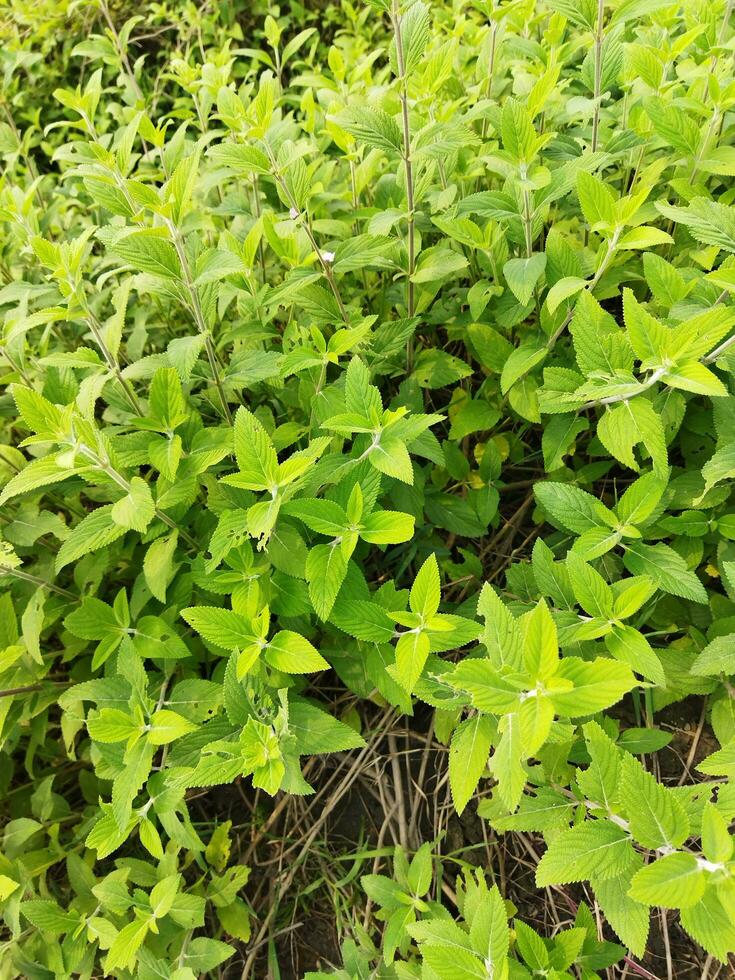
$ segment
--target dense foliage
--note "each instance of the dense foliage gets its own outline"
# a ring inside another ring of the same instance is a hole
[[[106,1],[10,3],[1,29],[0,350],[4,444],[0,450],[0,612],[1,978],[291,976],[276,937],[291,927],[280,911],[300,869],[312,867],[288,913],[295,921],[320,889],[334,901],[341,952],[300,968],[313,976],[447,979],[713,974],[735,951],[735,579],[735,139],[732,2],[635,0],[385,0],[275,9],[236,3],[108,6]],[[352,859],[317,851],[329,814],[366,773],[381,810],[376,834],[355,826]],[[480,845],[450,848],[444,787],[457,814],[484,821]],[[416,767],[397,750],[397,732],[420,745]],[[290,799],[316,792],[320,807],[290,811]],[[531,899],[513,889],[531,860]],[[282,863],[262,859],[265,836]]]

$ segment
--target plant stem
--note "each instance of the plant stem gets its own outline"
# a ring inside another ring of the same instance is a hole
[[[253,200],[255,217],[259,220],[261,217],[261,210],[259,196],[259,185],[257,175],[253,179]],[[262,237],[260,237],[258,243],[258,250],[259,262],[261,267],[262,277],[262,283],[266,284],[266,274],[265,255],[263,246]]]
[[[735,0],[727,0],[723,19],[717,36],[716,43],[718,47],[724,43],[725,37],[735,2]],[[718,63],[718,55],[714,54],[711,59],[708,73],[702,97],[703,102],[708,102],[710,93],[708,82],[714,73]]]
[[[96,316],[86,304],[86,300],[82,298],[81,302],[87,324],[97,344],[110,371],[114,374],[134,412],[141,418],[144,414],[133,388],[123,376],[118,362],[109,349],[102,334],[102,326]]]
[[[130,493],[132,488],[130,482],[108,462],[100,457],[93,449],[82,443],[75,448],[86,458],[105,473],[116,485],[126,493]],[[194,549],[198,550],[199,546],[195,540],[173,520],[156,506],[154,506],[154,512],[157,518],[173,530],[176,530],[187,544]]]
[[[584,288],[585,291],[592,291],[597,284],[606,270],[615,252],[620,232],[616,231],[612,238],[608,243],[608,248],[598,269],[594,276]],[[547,342],[547,348],[551,350],[572,319],[574,312],[574,307],[571,307],[564,320]]]
[[[626,401],[650,388],[667,373],[668,367],[660,366],[653,371],[646,379],[642,381],[629,392],[607,397],[585,404],[584,408],[589,408],[608,405]],[[707,365],[713,363],[724,353],[735,344],[735,333],[724,341],[710,353],[700,359],[700,364]],[[718,304],[726,293],[725,291],[714,305]]]
[[[178,228],[171,220],[167,219],[166,224],[172,239],[181,267],[185,285],[190,301],[191,309],[199,332],[204,338],[205,347],[214,381],[217,388],[224,416],[229,424],[233,425],[233,418],[227,400],[217,361],[216,353],[210,332],[205,322],[197,289],[194,283],[183,240]]]
[[[498,23],[494,19],[491,23],[491,42],[485,98],[489,100],[491,97],[491,91],[493,82],[497,41]],[[481,138],[483,142],[487,138],[488,118],[483,118],[481,129]]]
[[[19,146],[19,152],[22,157],[32,181],[35,182],[38,180],[38,175],[32,160],[28,154],[22,148],[22,137],[17,127],[10,107],[4,98],[0,98],[0,103],[7,121]],[[45,211],[47,206],[39,187],[37,183],[34,191],[37,201],[42,210]]]
[[[699,172],[702,160],[706,157],[713,134],[719,127],[720,117],[720,109],[716,106],[713,111],[693,164],[692,169],[688,178],[688,184],[694,185]]]
[[[734,344],[735,344],[735,335],[731,335],[728,339],[724,341],[712,352],[702,359],[702,363],[706,365],[714,362]]]
[[[335,280],[331,266],[324,258],[312,231],[308,217],[303,223],[303,227],[337,303],[342,318],[345,324],[349,326],[349,320],[345,306]],[[291,210],[301,216],[301,211],[298,205],[281,173],[268,141],[264,140],[262,142],[270,161],[273,176],[281,190]]]
[[[408,261],[407,306],[408,318],[413,317],[415,312],[415,299],[413,277],[415,269],[415,209],[413,170],[411,151],[411,141],[406,70],[401,29],[401,18],[397,0],[392,1],[391,18],[394,32],[402,119],[403,139],[403,156],[406,180],[407,216],[407,243]],[[413,343],[411,338],[408,344],[407,372],[412,371]]]
[[[23,380],[27,387],[32,388],[33,386],[29,377],[21,365],[16,362],[5,346],[0,346],[0,352],[6,359],[14,370]]]
[[[604,0],[598,0],[596,30],[594,44],[594,105],[591,149],[595,153],[598,147],[602,70],[603,22],[604,14]]]
[[[585,404],[585,408],[610,405],[626,401],[647,390],[660,380],[663,375],[667,372],[667,368],[660,367],[653,371],[647,378],[636,385],[630,392],[610,396]]]
[[[127,53],[122,46],[119,35],[112,19],[106,0],[99,0],[99,5],[107,24],[120,60],[124,68],[137,99],[144,102],[143,93],[134,75]]]
[[[76,602],[80,601],[80,597],[65,589],[34,575],[22,571],[0,563],[0,574],[7,574],[40,587],[44,588],[69,600]]]

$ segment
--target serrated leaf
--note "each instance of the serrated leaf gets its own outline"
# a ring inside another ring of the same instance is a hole
[[[603,878],[613,878],[623,873],[634,858],[634,851],[624,830],[607,820],[589,820],[558,835],[549,845],[536,869],[536,887],[587,880],[591,877]]]
[[[493,727],[490,717],[477,714],[462,722],[454,731],[450,745],[449,760],[449,780],[454,806],[458,814],[462,813],[474,792],[487,763],[493,735]]]

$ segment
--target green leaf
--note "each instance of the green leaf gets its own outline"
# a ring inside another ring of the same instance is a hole
[[[410,77],[423,58],[430,39],[430,19],[428,6],[420,0],[416,0],[401,17],[401,34],[403,53],[404,70],[406,77]],[[391,62],[395,61],[395,53],[391,51]],[[397,75],[397,60],[393,69]]]
[[[181,268],[174,246],[156,231],[149,229],[132,233],[120,239],[112,246],[112,251],[125,262],[139,271],[164,278],[176,280],[181,278]]]
[[[587,281],[577,276],[568,276],[557,281],[549,290],[546,296],[546,303],[550,313],[554,313],[564,300],[576,294],[586,287]]]
[[[609,652],[615,659],[625,662],[635,671],[651,682],[661,687],[666,687],[666,678],[661,661],[650,645],[647,639],[639,631],[628,625],[622,624],[614,626],[611,632],[605,636],[605,644]]]
[[[209,148],[207,155],[213,160],[216,165],[226,167],[234,171],[245,174],[269,174],[271,169],[267,156],[258,148],[247,144],[228,142],[223,142]]]
[[[532,611],[523,616],[520,621],[523,637],[525,669],[532,681],[545,682],[555,674],[559,661],[559,656],[556,626],[545,602],[542,598]]]
[[[649,226],[642,225],[635,228],[625,234],[618,240],[617,249],[628,250],[649,249],[658,245],[672,243],[673,241],[670,235],[660,229]]]
[[[262,425],[254,415],[242,406],[236,413],[234,427],[235,450],[239,471],[237,478],[237,485],[249,490],[271,490],[278,482],[278,466],[277,457],[270,439]]]
[[[681,924],[688,934],[709,953],[723,962],[727,962],[729,953],[735,948],[735,930],[728,906],[724,905],[716,889],[710,886],[706,890],[704,895],[696,905],[682,909],[680,916]]]
[[[471,696],[473,705],[481,711],[496,714],[503,714],[514,710],[520,702],[520,695],[524,688],[523,683],[511,677],[505,677],[486,660],[472,658],[461,661],[450,674],[444,676],[448,683],[459,690],[467,692]]]
[[[73,476],[78,472],[76,468],[71,468],[61,465],[60,454],[53,454],[29,462],[23,469],[8,481],[0,495],[0,505],[4,505],[9,500],[16,496],[29,492],[40,487],[49,486],[63,481]]]
[[[565,657],[560,661],[556,677],[570,681],[574,685],[570,691],[549,690],[549,695],[558,714],[569,717],[576,717],[593,714],[615,704],[629,691],[637,686],[636,678],[627,664],[599,657],[592,661],[585,661],[575,657]]]
[[[409,693],[413,690],[422,672],[429,653],[430,643],[426,632],[405,632],[400,635],[395,650],[395,666],[388,670],[400,686]]]
[[[735,208],[701,197],[694,197],[685,208],[672,206],[656,201],[656,207],[664,216],[677,223],[684,224],[695,240],[703,244],[714,245],[732,253],[735,252]]]
[[[300,674],[329,669],[329,663],[323,658],[309,641],[299,634],[289,630],[284,630],[278,632],[268,643],[264,650],[265,658],[271,667],[289,673]]]
[[[545,347],[538,347],[534,344],[520,346],[512,351],[502,367],[501,380],[501,391],[504,395],[518,380],[526,375],[536,366],[545,360],[549,350]]]
[[[531,117],[527,109],[514,99],[508,98],[504,103],[501,118],[501,133],[504,148],[516,162],[529,162],[535,153],[536,141],[536,136]]]
[[[598,529],[606,533],[618,523],[616,516],[599,501],[584,491],[571,485],[551,482],[544,482],[534,485],[534,493],[539,503],[550,517],[563,528],[578,534],[594,529]]]
[[[472,374],[471,368],[462,360],[438,349],[428,349],[420,352],[416,360],[413,375],[422,388],[433,389],[446,387]]]
[[[196,976],[216,970],[218,966],[231,957],[235,951],[231,945],[208,937],[199,936],[194,938],[186,949],[183,959],[184,966]]]
[[[496,667],[506,663],[518,671],[523,665],[522,636],[519,624],[489,584],[485,583],[482,588],[478,602],[478,614],[485,620],[485,626],[479,638],[486,648],[489,657]]]
[[[336,537],[347,533],[350,522],[343,508],[333,501],[317,499],[306,499],[290,502],[282,508],[282,513],[299,518],[309,529],[321,534]]]
[[[73,635],[83,639],[92,640],[100,640],[108,636],[118,634],[122,637],[122,631],[124,624],[119,621],[115,612],[111,606],[92,596],[87,596],[82,601],[80,605],[65,618],[64,625]]]
[[[137,919],[122,928],[110,947],[105,960],[105,970],[110,971],[116,969],[132,969],[137,960],[137,954],[147,935],[151,924],[151,919]]]
[[[369,146],[391,152],[400,151],[402,146],[402,137],[398,125],[392,117],[380,109],[363,106],[351,106],[334,119],[338,125],[357,140]]]
[[[714,864],[722,864],[730,860],[735,846],[735,842],[729,832],[727,821],[718,808],[711,803],[706,803],[702,818],[702,849],[706,859]]]
[[[122,498],[113,505],[110,514],[113,521],[124,529],[133,529],[142,533],[148,527],[155,513],[155,507],[149,486],[142,478],[135,476],[130,482],[130,489],[127,495]]]
[[[552,840],[536,868],[536,883],[537,887],[581,881],[594,877],[602,879],[615,877],[623,873],[634,858],[634,852],[625,831],[608,820],[589,820],[577,826],[562,832]]]
[[[646,904],[638,902],[629,896],[630,882],[637,864],[633,863],[631,870],[618,877],[593,880],[595,896],[606,919],[622,941],[634,955],[642,957],[645,952],[650,926],[650,910]],[[638,858],[638,864],[642,863]]]
[[[453,804],[458,814],[462,813],[477,787],[478,783],[487,763],[493,735],[493,723],[487,715],[476,714],[461,723],[454,731],[450,745],[449,760],[449,780]]]
[[[197,289],[201,289],[205,285],[222,280],[231,275],[242,274],[246,269],[241,258],[226,249],[207,249],[200,257],[197,263],[194,284]]]
[[[125,741],[133,736],[142,734],[143,727],[138,723],[127,713],[115,708],[103,708],[97,717],[90,717],[87,721],[87,729],[91,738],[96,741],[103,743],[113,743]]]
[[[309,597],[319,618],[326,620],[329,616],[347,573],[347,562],[337,541],[330,544],[316,545],[310,549],[306,564],[306,576],[309,588]]]
[[[441,594],[439,572],[436,556],[432,554],[422,565],[415,579],[409,595],[409,603],[411,611],[419,615],[427,622],[437,613],[441,599]]]
[[[464,255],[444,243],[431,247],[422,252],[418,260],[415,272],[410,278],[415,284],[434,283],[442,281],[450,276],[455,274],[467,267],[468,262]]]
[[[382,401],[378,389],[370,383],[370,375],[366,366],[359,357],[353,357],[348,366],[345,376],[345,399],[347,411],[363,418],[370,426],[374,417],[379,417],[382,412]]]
[[[378,442],[373,444],[368,455],[369,461],[377,470],[412,486],[414,480],[412,463],[407,449],[404,442],[397,438],[383,435]]]
[[[161,602],[165,602],[167,589],[175,572],[173,562],[178,540],[178,530],[156,540],[149,547],[146,553],[143,564],[143,570],[146,583],[152,594]]]
[[[97,551],[108,546],[124,534],[127,529],[112,519],[112,505],[106,505],[95,509],[76,525],[69,536],[63,543],[56,557],[55,568],[57,572],[72,562],[91,552]]]
[[[78,913],[64,911],[55,901],[38,899],[21,902],[20,909],[23,915],[30,923],[49,936],[57,936],[71,931],[77,928],[80,922]]]
[[[702,584],[694,572],[688,569],[683,558],[669,546],[663,543],[652,545],[636,542],[627,544],[624,556],[624,564],[633,575],[647,575],[662,589],[670,594],[702,604],[707,604],[707,594]]]
[[[633,877],[629,894],[635,900],[648,905],[681,909],[693,906],[702,898],[705,888],[705,872],[699,868],[695,855],[683,852],[675,852],[658,859],[643,868]]]
[[[597,231],[615,224],[615,199],[610,191],[600,178],[582,170],[577,177],[577,191],[581,208],[585,218],[592,231]]]
[[[503,267],[503,273],[509,288],[521,305],[526,306],[532,297],[534,290],[546,267],[546,255],[542,253],[535,253],[532,257],[512,259],[505,263]]]
[[[165,745],[190,732],[196,730],[197,726],[192,722],[177,712],[166,709],[158,709],[151,715],[150,726],[147,736],[150,743],[154,745]]]
[[[353,728],[324,711],[305,701],[298,699],[294,699],[289,701],[289,730],[297,737],[299,755],[309,755],[343,751],[363,747],[365,743],[363,739]]]
[[[513,712],[504,716],[499,724],[500,739],[491,758],[490,767],[498,782],[498,792],[505,806],[512,812],[518,807],[526,782],[526,772],[521,762],[522,752],[520,733],[520,721],[517,713]]]
[[[720,674],[729,675],[735,673],[735,635],[729,633],[728,635],[715,637],[710,643],[706,645],[697,657],[691,667],[691,673],[700,676],[716,676]]]
[[[183,609],[181,615],[189,625],[207,641],[225,650],[237,649],[254,641],[253,631],[250,623],[240,615],[230,610],[214,607],[201,606]]]
[[[410,515],[394,511],[376,511],[364,519],[360,533],[362,539],[373,544],[393,544],[410,541],[414,533],[415,518]]]
[[[622,764],[622,780],[620,788],[620,797],[627,809],[630,829],[633,836],[640,845],[650,849],[680,847],[689,835],[689,821],[683,808],[672,792],[658,782],[653,775],[645,771],[642,765],[630,755],[625,755]]]

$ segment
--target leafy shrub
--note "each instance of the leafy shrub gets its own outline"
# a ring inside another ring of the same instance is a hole
[[[152,4],[130,17],[100,2],[11,9],[3,55],[1,220],[3,411],[0,653],[4,838],[0,867],[3,977],[189,977],[220,974],[237,949],[256,972],[274,911],[250,907],[249,874],[222,804],[229,783],[248,797],[312,794],[309,757],[352,752],[354,774],[369,750],[388,754],[394,721],[431,717],[428,737],[448,747],[448,781],[456,813],[475,808],[496,835],[519,836],[531,850],[539,902],[561,891],[574,913],[554,935],[534,932],[508,894],[492,858],[446,883],[441,840],[402,817],[392,865],[359,866],[362,906],[343,927],[342,977],[593,977],[617,962],[640,972],[655,908],[667,911],[710,961],[735,953],[734,718],[735,630],[735,395],[735,242],[731,4],[686,0],[669,6],[642,0],[391,3],[277,11]],[[684,763],[671,770],[671,706],[699,717]],[[63,13],[73,28],[57,56],[50,41]],[[205,797],[209,820],[192,817],[191,802]]]

